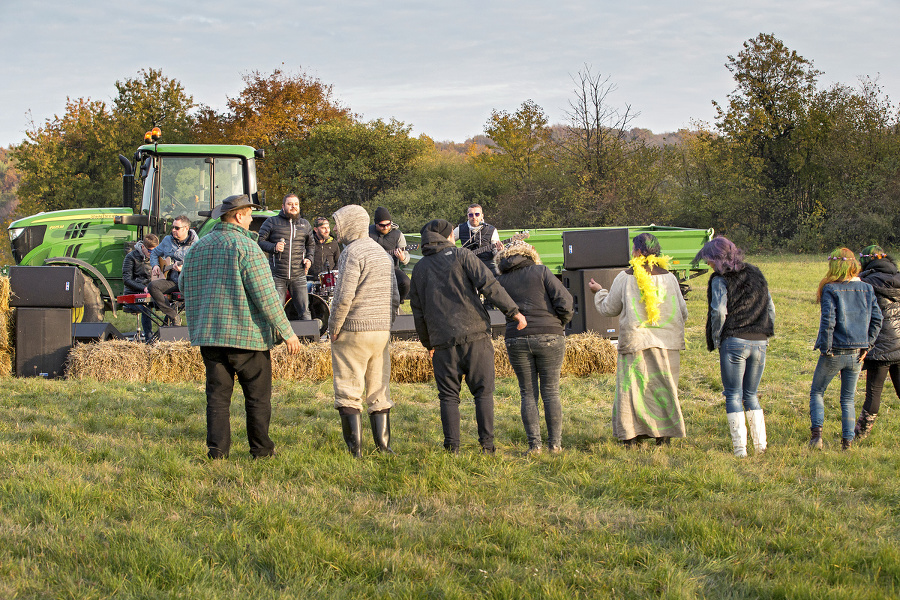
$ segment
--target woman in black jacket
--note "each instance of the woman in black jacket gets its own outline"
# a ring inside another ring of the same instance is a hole
[[[542,444],[538,404],[538,396],[543,399],[548,435],[548,447],[551,454],[561,451],[561,406],[559,392],[559,379],[565,351],[564,326],[573,318],[573,297],[542,262],[533,247],[524,243],[515,243],[496,256],[501,274],[498,280],[515,302],[528,322],[524,329],[518,330],[515,322],[507,321],[505,343],[511,365],[517,376],[521,398],[521,414],[529,445],[528,454],[541,453]]]
[[[879,412],[882,392],[886,378],[889,374],[896,392],[900,398],[900,273],[894,259],[886,254],[880,246],[872,245],[865,248],[860,254],[860,260],[862,271],[859,276],[861,280],[873,286],[878,304],[883,314],[882,328],[876,339],[874,346],[869,350],[864,360],[863,368],[866,372],[866,382],[865,401],[855,428],[855,436],[859,439],[863,439],[870,433]]]

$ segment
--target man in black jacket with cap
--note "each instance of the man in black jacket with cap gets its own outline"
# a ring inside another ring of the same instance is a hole
[[[517,321],[517,328],[521,330],[528,324],[517,306],[480,259],[468,250],[456,247],[452,237],[453,225],[439,218],[426,224],[421,231],[423,257],[415,266],[411,283],[410,302],[418,337],[431,354],[439,397],[445,449],[458,453],[460,441],[460,391],[463,374],[474,397],[476,419],[482,452],[491,454],[495,451],[493,431],[494,408],[493,397],[495,374],[490,318],[480,299],[480,293],[509,318]]]

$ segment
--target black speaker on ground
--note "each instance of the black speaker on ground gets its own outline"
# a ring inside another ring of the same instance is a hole
[[[566,231],[562,232],[563,246],[563,269],[568,270],[616,267],[623,267],[628,265],[630,257],[629,241],[627,228],[614,228],[612,229],[597,229]]]
[[[506,325],[506,317],[501,311],[494,309],[490,309],[488,312],[491,322],[491,330],[492,338],[500,337],[505,335]]]
[[[71,308],[84,306],[83,289],[83,280],[77,267],[71,266],[10,266],[9,271],[11,292],[10,306],[36,308]]]
[[[302,340],[306,340],[314,342],[318,342],[320,338],[320,326],[319,321],[313,320],[294,320],[289,321],[293,331]]]
[[[158,341],[190,341],[188,327],[184,326],[163,326],[159,328],[159,334]]]
[[[33,308],[23,307],[17,309],[16,320],[16,372],[19,377],[40,376],[50,378],[64,378],[67,358],[72,346],[72,312],[70,308]]]
[[[74,325],[74,331],[73,335],[75,343],[88,343],[104,341],[110,339],[125,339],[119,330],[110,323],[78,323]]]
[[[616,276],[626,268],[587,269],[562,272],[561,279],[564,287],[572,294],[574,302],[574,318],[566,327],[566,334],[576,334],[590,331],[607,338],[618,339],[619,317],[602,317],[594,306],[594,294],[590,291],[588,284],[592,278],[603,287],[608,290]]]
[[[403,340],[415,340],[419,338],[416,332],[413,315],[409,314],[403,314],[401,315],[397,315],[391,327],[391,335],[392,339]]]

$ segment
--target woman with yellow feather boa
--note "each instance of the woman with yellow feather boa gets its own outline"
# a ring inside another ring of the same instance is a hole
[[[680,351],[685,349],[684,324],[687,318],[687,309],[676,277],[667,270],[670,258],[662,255],[659,241],[652,234],[644,233],[634,237],[631,267],[617,276],[608,291],[591,279],[590,286],[598,312],[607,317],[619,316],[619,329],[616,396],[613,408],[612,423],[614,436],[629,446],[644,439],[653,438],[657,444],[667,444],[672,437],[685,437],[685,427],[678,397],[678,384],[680,369]]]

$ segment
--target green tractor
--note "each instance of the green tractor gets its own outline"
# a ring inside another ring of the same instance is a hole
[[[257,190],[256,159],[264,157],[263,151],[246,146],[226,145],[159,144],[160,131],[155,128],[145,136],[145,143],[136,150],[132,161],[119,154],[119,159],[124,168],[122,207],[86,208],[44,212],[17,220],[8,227],[15,264],[28,266],[51,265],[78,266],[84,278],[85,308],[74,309],[73,321],[98,322],[103,320],[105,309],[116,313],[116,296],[123,294],[122,263],[125,256],[142,236],[152,232],[161,238],[169,233],[174,219],[185,214],[201,237],[216,224],[209,216],[213,208],[224,199],[235,194],[249,194],[257,204],[265,206],[265,193]],[[277,213],[257,210],[252,228],[256,231],[266,218]],[[139,206],[135,204],[135,176],[139,177],[141,193]]]

